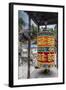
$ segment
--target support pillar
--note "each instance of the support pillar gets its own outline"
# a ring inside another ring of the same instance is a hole
[[[27,78],[30,78],[30,49],[31,41],[29,37],[28,44],[28,69],[27,74]],[[31,20],[29,16],[29,36],[30,38],[30,34],[31,24]]]

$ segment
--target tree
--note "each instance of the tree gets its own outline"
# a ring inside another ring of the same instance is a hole
[[[19,33],[22,28],[23,30],[23,26],[25,26],[25,23],[23,19],[21,18],[19,18],[18,21]]]
[[[38,31],[38,28],[32,24],[31,29],[32,36],[36,36]]]

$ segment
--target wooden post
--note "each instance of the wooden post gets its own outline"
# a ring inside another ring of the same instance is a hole
[[[29,37],[28,44],[28,69],[27,74],[27,78],[30,78],[30,48],[31,42]],[[29,36],[30,38],[30,34],[31,24],[31,20],[29,16]]]

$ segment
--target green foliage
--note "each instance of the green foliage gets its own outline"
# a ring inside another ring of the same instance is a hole
[[[21,18],[18,19],[18,20],[19,32],[23,27],[24,25],[25,27],[25,23],[23,19]]]
[[[55,29],[54,31],[54,35],[56,38],[57,34],[57,29]]]
[[[32,23],[31,30],[31,39],[34,40],[36,39],[38,30],[37,26],[34,26]]]
[[[33,35],[37,35],[38,29],[37,27],[32,24],[31,29],[32,36]]]
[[[54,29],[49,29],[50,33],[51,31],[56,38],[57,35],[57,29],[52,30]]]

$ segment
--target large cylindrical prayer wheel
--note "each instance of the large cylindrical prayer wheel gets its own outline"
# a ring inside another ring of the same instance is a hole
[[[49,30],[44,30],[46,31],[40,32],[37,34],[37,47],[38,45],[37,49],[38,53],[37,51],[37,62],[39,66],[47,64],[48,65],[54,65],[55,61],[55,38],[53,33],[48,31]]]

